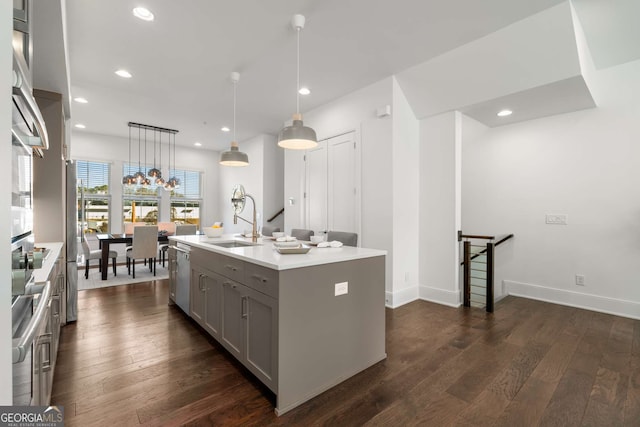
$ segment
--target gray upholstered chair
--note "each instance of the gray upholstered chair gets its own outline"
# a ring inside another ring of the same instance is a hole
[[[193,224],[180,224],[176,225],[176,230],[175,235],[195,235],[197,231],[197,226]]]
[[[102,256],[102,249],[95,250],[91,250],[86,238],[82,238],[82,244],[83,252],[85,263],[85,279],[88,279],[89,262],[98,258],[100,271],[102,271],[103,266],[101,260]],[[112,259],[114,276],[116,275],[116,262],[117,252],[110,250],[108,256]],[[106,268],[109,266],[104,266]]]
[[[268,225],[264,225],[261,230],[261,234],[264,236],[272,236],[273,232],[279,232],[281,231],[279,227],[270,226]]]
[[[292,229],[291,232],[291,236],[296,238],[298,240],[305,241],[309,241],[311,236],[315,234],[312,230],[300,229]]]
[[[193,224],[175,224],[175,230],[174,235],[195,235],[197,232],[197,226]],[[166,255],[169,245],[168,243],[163,243],[159,245],[159,249],[158,253],[159,255],[160,261],[163,267],[165,266]]]
[[[155,266],[156,262],[156,253],[158,246],[158,226],[139,226],[133,228],[133,233],[132,246],[126,249],[128,274],[131,274],[131,270],[133,269],[132,277],[135,278],[135,260],[140,259],[149,260],[150,264],[150,269],[156,276],[156,270]]]
[[[343,245],[357,247],[357,241],[358,237],[357,233],[347,232],[333,231],[329,231],[327,235],[327,241],[340,241]]]

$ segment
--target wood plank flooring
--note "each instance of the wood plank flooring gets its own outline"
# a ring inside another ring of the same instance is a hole
[[[372,426],[640,426],[640,321],[508,296],[497,304],[494,315],[477,309],[449,308],[420,300],[386,312],[386,359],[279,418],[273,412],[275,397],[176,307],[167,305],[168,282],[160,280],[138,284],[84,291],[79,294],[79,321],[63,328],[54,381],[52,403],[65,406],[65,426],[287,425]]]

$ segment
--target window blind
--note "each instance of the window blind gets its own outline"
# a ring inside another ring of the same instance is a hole
[[[78,187],[84,188],[86,193],[105,194],[109,194],[109,186],[110,164],[108,163],[91,161],[77,160],[76,163],[76,177],[78,181]]]

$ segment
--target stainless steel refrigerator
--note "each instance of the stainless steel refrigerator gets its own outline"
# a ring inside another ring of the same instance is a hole
[[[67,287],[66,322],[75,322],[77,319],[78,275],[77,271],[78,229],[77,179],[76,168],[75,162],[67,160],[66,169],[66,258]]]

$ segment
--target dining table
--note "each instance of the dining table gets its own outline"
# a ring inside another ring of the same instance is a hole
[[[114,244],[125,244],[129,247],[133,241],[133,234],[96,234],[96,237],[99,242],[99,246],[101,250],[101,260],[103,268],[101,270],[101,279],[106,281],[108,269],[103,267],[108,265],[110,245]],[[174,233],[160,232],[158,234],[158,242],[161,243],[168,242],[168,237]]]

